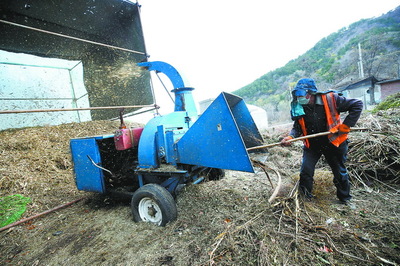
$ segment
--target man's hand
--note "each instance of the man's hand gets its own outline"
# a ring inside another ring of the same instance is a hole
[[[284,146],[290,146],[291,144],[291,142],[287,142],[292,139],[294,138],[292,136],[288,136],[284,138],[281,140],[281,145]]]
[[[350,127],[344,124],[340,124],[330,129],[329,131],[334,134],[334,133],[343,134],[348,134],[350,131]]]

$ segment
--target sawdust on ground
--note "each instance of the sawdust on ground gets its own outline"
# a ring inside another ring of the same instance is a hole
[[[32,198],[24,218],[81,197],[85,198],[72,206],[51,213],[0,233],[0,264],[5,265],[238,265],[321,265],[325,264],[342,265],[379,265],[400,263],[399,185],[396,176],[381,178],[359,169],[353,193],[357,208],[353,210],[337,203],[331,173],[323,162],[319,163],[315,178],[315,189],[316,199],[310,202],[296,196],[296,185],[301,159],[301,143],[296,143],[289,148],[277,147],[271,148],[266,156],[260,156],[266,165],[280,173],[283,183],[277,197],[272,203],[267,202],[277,183],[277,176],[274,171],[267,170],[271,183],[262,169],[256,168],[256,174],[227,171],[225,179],[188,186],[177,196],[178,219],[163,228],[144,223],[134,223],[131,216],[129,202],[91,193],[76,191],[68,144],[70,138],[111,133],[119,126],[117,122],[95,121],[79,124],[69,124],[52,127],[30,128],[0,132],[0,176],[1,196],[19,194]],[[381,125],[391,122],[399,112],[389,118],[374,116],[373,120]],[[351,136],[353,143],[358,143],[357,139],[366,139],[369,132],[360,132]],[[266,140],[272,143],[278,141],[279,136],[268,133]],[[349,162],[355,169],[357,158],[350,157],[354,150],[349,153]],[[371,123],[371,118],[366,118],[360,125]],[[398,167],[398,159],[387,163]],[[371,167],[364,162],[363,167]],[[363,179],[363,173],[369,180]]]

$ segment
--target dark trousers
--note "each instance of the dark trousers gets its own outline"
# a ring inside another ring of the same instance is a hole
[[[337,147],[329,143],[325,145],[310,148],[304,147],[303,152],[302,166],[300,172],[300,190],[304,193],[306,197],[312,197],[312,193],[314,177],[315,165],[323,154],[331,169],[334,175],[333,182],[337,189],[337,198],[342,201],[346,201],[351,199],[349,178],[345,164],[347,157],[348,145],[347,140]]]

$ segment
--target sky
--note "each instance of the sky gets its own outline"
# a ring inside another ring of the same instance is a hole
[[[196,101],[214,98],[221,92],[231,92],[251,83],[263,75],[282,66],[306,52],[323,38],[362,19],[380,16],[400,5],[399,0],[337,0],[333,1],[323,0],[248,0],[244,1],[232,0],[199,1],[187,0],[140,0],[142,23],[147,52],[150,56],[149,61],[163,61],[173,65],[184,78],[186,86],[195,88],[193,94]],[[163,87],[157,83],[159,79],[154,79],[156,90],[157,103],[162,106],[170,101]],[[163,78],[168,87],[168,81]]]

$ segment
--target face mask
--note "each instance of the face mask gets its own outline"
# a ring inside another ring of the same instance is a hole
[[[300,98],[297,99],[297,100],[299,104],[303,105],[307,105],[309,103],[310,99],[311,98],[302,97]]]

